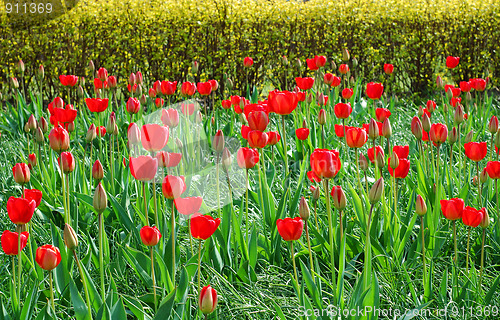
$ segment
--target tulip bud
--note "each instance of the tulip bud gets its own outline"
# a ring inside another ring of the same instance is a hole
[[[345,209],[347,203],[345,194],[341,186],[334,186],[331,191],[331,195],[333,199],[333,205],[336,209],[341,211],[341,210]]]
[[[343,49],[342,50],[342,59],[345,63],[346,62],[350,60],[350,56],[349,51],[345,48]]]
[[[316,100],[317,104],[321,106],[325,105],[325,97],[323,93],[320,93],[316,95]]]
[[[104,175],[103,167],[101,163],[98,158],[93,165],[92,170],[92,178],[98,181],[102,180]]]
[[[331,63],[332,69],[335,70],[337,69],[337,65],[336,64],[332,59]]]
[[[286,56],[282,56],[282,59],[283,65],[287,65],[286,66],[290,63],[289,62]]]
[[[24,128],[24,132],[28,133],[30,131],[28,123],[25,123]]]
[[[473,138],[473,130],[472,130],[466,135],[464,144],[471,142]]]
[[[44,143],[44,135],[40,127],[37,127],[35,131],[35,138],[34,136],[35,142],[36,142],[41,145],[42,144]]]
[[[424,114],[424,108],[421,106],[420,105],[417,113],[418,117],[422,117]]]
[[[69,224],[65,224],[65,227],[63,232],[63,236],[65,244],[68,249],[73,251],[78,245],[78,241],[77,236],[74,230]]]
[[[139,99],[139,100],[142,105],[146,105],[147,101],[147,98],[145,94],[142,94]]]
[[[232,163],[232,158],[231,153],[230,153],[228,148],[226,147],[225,147],[222,153],[222,164],[225,170],[228,170],[230,167]]]
[[[456,125],[461,124],[464,120],[464,112],[463,108],[461,104],[458,104],[456,108],[455,107],[454,120]]]
[[[75,130],[75,126],[74,122],[72,122],[68,124],[67,127],[67,131],[71,133],[72,132]]]
[[[81,86],[85,87],[85,83],[86,83],[85,77],[79,77],[79,79],[78,79],[80,83]]]
[[[296,67],[300,69],[302,66],[302,65],[301,61],[298,57],[295,62],[296,66]]]
[[[379,137],[379,130],[378,125],[374,119],[372,117],[369,122],[368,135],[371,140],[374,140]]]
[[[16,163],[12,169],[14,180],[17,183],[23,185],[29,182],[30,180],[30,171],[28,166],[24,163]]]
[[[202,288],[200,292],[199,301],[199,308],[202,313],[206,315],[212,313],[215,309],[217,305],[217,291],[209,286],[207,286]]]
[[[178,138],[176,138],[175,141],[175,143],[179,150],[182,150],[183,149],[183,145],[182,141]]]
[[[495,134],[498,131],[499,127],[499,121],[497,117],[496,116],[492,116],[489,122],[488,129],[491,134]]]
[[[382,126],[382,135],[386,138],[390,138],[392,135],[392,130],[389,118],[386,118],[383,123]]]
[[[425,214],[427,210],[426,202],[424,200],[420,195],[417,195],[417,197],[415,207],[416,213],[420,216],[426,215]]]
[[[199,65],[197,61],[193,61],[192,63],[191,72],[194,74],[198,73],[199,67]]]
[[[202,123],[203,119],[203,116],[201,112],[199,111],[198,111],[195,116],[195,122],[198,123]]]
[[[480,226],[484,229],[486,229],[489,225],[490,221],[489,216],[487,209],[484,209],[483,216],[482,221],[481,219]]]
[[[41,117],[38,122],[38,127],[40,127],[43,133],[46,133],[48,130],[48,125],[47,120],[43,117]]]
[[[129,77],[129,78],[128,82],[131,87],[133,87],[135,85],[136,81],[136,77],[134,73],[131,73]]]
[[[495,146],[500,149],[500,128],[499,131],[498,130],[495,136]]]
[[[13,88],[17,89],[19,88],[19,84],[18,80],[14,77],[11,77],[11,81]]]
[[[327,120],[326,117],[326,113],[325,109],[320,109],[319,113],[318,114],[318,123],[321,125],[325,125]]]
[[[453,127],[449,132],[448,136],[448,140],[451,146],[452,145],[458,140],[458,132],[456,128],[457,127]]]
[[[352,60],[352,64],[354,68],[358,66],[358,61],[355,56],[354,58],[353,56]]]
[[[384,180],[383,178],[379,178],[373,185],[369,192],[369,200],[371,204],[373,204],[377,202],[381,199],[384,188]]]
[[[383,152],[377,152],[375,159],[375,163],[378,168],[384,168],[385,164],[385,158]]]
[[[211,117],[211,125],[214,126],[215,126],[215,117]]]
[[[312,194],[313,201],[317,201],[318,200],[320,196],[320,192],[319,188],[315,188]]]
[[[429,132],[431,127],[431,124],[430,119],[427,114],[423,113],[425,114],[422,117],[422,127],[425,132]]]
[[[57,97],[55,98],[54,98],[53,102],[53,106],[56,108],[63,108],[64,106],[64,102],[61,97]]]
[[[102,213],[107,207],[107,195],[100,181],[95,191],[93,201],[93,206],[95,210],[99,213]]]
[[[299,214],[301,218],[305,221],[306,221],[309,219],[310,215],[310,210],[306,199],[302,195],[299,205]]]
[[[486,183],[487,180],[489,176],[486,170],[486,168],[483,168],[483,169],[480,173],[479,179],[482,184]]]
[[[92,141],[97,137],[96,128],[94,124],[91,124],[91,125],[88,130],[86,136],[86,142],[89,143]]]
[[[27,125],[28,130],[32,132],[37,128],[37,122],[33,114],[31,114],[28,120]]]
[[[479,186],[478,185],[478,177],[476,174],[473,178],[473,181],[472,182],[475,187]]]
[[[143,81],[143,77],[141,72],[139,70],[136,74],[136,82],[138,85],[142,85]]]
[[[306,103],[310,104],[313,100],[313,96],[312,93],[309,93],[306,98]]]
[[[79,98],[83,98],[84,96],[84,90],[82,86],[80,84],[77,90],[77,94]]]
[[[212,145],[213,149],[217,152],[222,152],[224,148],[224,136],[222,131],[220,130],[218,130],[212,140]]]
[[[88,66],[89,70],[93,72],[95,70],[95,66],[92,60],[90,60]]]
[[[44,69],[43,65],[40,65],[38,69],[37,70],[37,74],[42,80],[44,77]]]
[[[399,165],[399,158],[396,152],[393,151],[390,161],[389,165],[393,170],[397,168]]]
[[[227,79],[227,82],[226,83],[228,88],[231,89],[232,89],[234,85],[232,80],[231,79]]]
[[[359,157],[358,162],[359,168],[363,171],[364,171],[368,170],[368,166],[369,166],[368,162],[365,156],[361,153]]]
[[[444,85],[443,82],[442,78],[439,76],[437,76],[436,81],[437,88],[443,88]]]
[[[24,73],[25,71],[25,67],[24,62],[20,59],[17,65],[17,68],[20,73]]]
[[[137,85],[136,94],[142,98],[141,96],[143,95],[142,86],[143,85]]]
[[[114,130],[114,127],[116,123],[116,117],[114,112],[112,112],[109,117],[108,120],[106,127],[106,131],[110,133]]]

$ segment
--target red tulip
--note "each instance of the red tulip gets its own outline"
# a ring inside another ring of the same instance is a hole
[[[465,154],[468,158],[476,162],[477,162],[483,159],[487,154],[487,143],[485,142],[471,142],[464,144]]]
[[[487,84],[486,80],[479,78],[473,78],[475,79],[470,79],[469,81],[471,85],[471,86],[474,90],[482,92],[483,91],[486,89]]]
[[[138,99],[136,98],[134,98],[130,97],[126,104],[126,111],[130,114],[136,114],[139,112],[140,108],[140,103]]]
[[[264,148],[267,144],[267,142],[268,138],[266,133],[257,130],[253,130],[248,133],[248,138],[249,146],[252,148]]]
[[[252,132],[252,130],[249,126],[243,125],[242,124],[241,130],[241,134],[243,138],[243,139],[247,140],[248,139],[248,135],[251,130]]]
[[[130,168],[131,173],[136,180],[143,181],[148,181],[153,180],[157,172],[158,163],[157,159],[152,157],[148,155],[144,155],[135,158],[131,157],[129,158]]]
[[[315,149],[310,158],[311,167],[315,174],[322,179],[329,179],[335,177],[341,167],[341,162],[339,158],[339,154],[337,150]]]
[[[34,211],[36,207],[36,203],[35,200],[22,198],[11,197],[7,200],[7,210],[9,217],[14,224],[19,225],[23,225],[29,222],[33,215]]]
[[[452,69],[458,66],[460,58],[459,57],[455,57],[449,56],[446,59],[446,66],[451,69]]]
[[[307,176],[311,183],[313,183],[317,182],[317,183],[321,182],[321,178],[317,176],[314,172],[315,171],[308,171],[307,174]]]
[[[349,71],[349,66],[346,64],[341,64],[339,67],[339,72],[342,74],[347,74]]]
[[[105,68],[101,68],[99,69],[97,74],[99,79],[104,82],[105,81],[108,79],[108,73],[106,69]]]
[[[190,219],[191,234],[193,238],[197,239],[204,240],[208,239],[217,229],[220,224],[220,218],[213,219],[210,215],[197,215]]]
[[[345,119],[349,117],[352,112],[352,108],[350,104],[351,103],[337,103],[334,107],[334,112],[337,118],[341,119]]]
[[[197,85],[197,89],[201,96],[207,96],[211,93],[212,89],[212,86],[210,82],[198,82]]]
[[[184,193],[186,189],[186,188],[184,176],[175,176],[167,175],[164,179],[162,185],[162,192],[165,198],[173,200],[173,199],[180,198],[183,192]]]
[[[18,255],[18,243],[19,237],[17,232],[12,232],[8,230],[6,230],[2,233],[1,238],[1,245],[3,250],[6,255],[12,255],[10,256]],[[28,237],[29,239],[29,233],[25,231],[21,233],[21,250],[23,250],[27,243]]]
[[[452,220],[456,220],[461,218],[465,207],[463,199],[457,198],[453,198],[449,200],[440,200],[441,208],[443,214],[447,219]]]
[[[404,145],[406,146],[393,146],[393,147],[392,151],[396,153],[400,159],[403,158],[408,158],[409,154],[409,145]]]
[[[244,113],[246,118],[248,119],[248,116],[253,112],[261,111],[265,113],[267,116],[269,113],[269,109],[267,105],[267,103],[259,103],[261,102],[254,104],[245,104],[244,108],[243,109],[243,113]]]
[[[247,68],[248,68],[252,66],[254,62],[252,58],[250,57],[245,57],[243,60],[243,66]]]
[[[69,135],[67,131],[62,127],[60,125],[58,126],[53,128],[49,134],[49,143],[51,148],[55,151],[59,153],[68,149],[69,149]]]
[[[342,97],[347,100],[348,100],[352,97],[354,93],[353,89],[347,88],[346,88],[342,90]]]
[[[23,185],[29,182],[30,180],[30,170],[27,164],[23,163],[18,163],[13,166],[12,170],[14,179],[16,183]]]
[[[37,208],[41,203],[41,201],[43,194],[40,190],[34,189],[24,189],[23,195],[23,199],[24,198],[30,201],[32,200],[36,201],[35,202]]]
[[[162,123],[170,128],[174,128],[178,126],[179,122],[179,114],[177,110],[172,108],[166,110],[164,109],[162,110],[162,114],[161,119]]]
[[[421,139],[423,134],[423,129],[421,120],[418,117],[414,116],[411,122],[411,129],[412,133],[417,139]]]
[[[235,106],[239,106],[240,104],[240,102],[242,98],[239,96],[231,96],[230,98],[231,104]]]
[[[200,292],[199,301],[199,307],[201,312],[206,315],[212,313],[215,309],[217,305],[217,294],[216,290],[209,286],[204,286]]]
[[[85,101],[88,108],[91,112],[102,112],[106,110],[108,106],[109,101],[106,97],[106,99],[94,98],[86,98]]]
[[[309,129],[307,128],[299,128],[295,130],[296,134],[296,135],[299,140],[306,140],[308,138],[309,134]]]
[[[380,99],[382,95],[384,87],[383,86],[383,85],[384,84],[371,82],[367,84],[366,93],[366,94],[370,99],[377,100],[375,99]]]
[[[287,115],[293,112],[296,108],[298,103],[298,99],[296,94],[292,92],[286,91],[270,91],[268,98],[268,103],[271,111],[280,115]]]
[[[334,75],[333,80],[331,84],[332,87],[336,87],[340,85],[341,83],[341,78],[336,76],[335,77]]]
[[[374,163],[377,156],[380,152],[384,157],[384,153],[382,147],[378,145],[378,146],[375,147],[375,153],[373,147],[369,148],[367,152],[368,156],[369,159],[371,163]]]
[[[181,94],[184,96],[193,96],[196,90],[196,86],[194,83],[188,82],[184,82],[181,86]]]
[[[316,60],[314,59],[306,59],[306,62],[309,69],[313,71],[318,70],[319,68],[316,63]]]
[[[446,140],[448,136],[448,129],[446,125],[439,123],[434,123],[433,125],[432,123],[429,133],[429,137],[432,142],[439,146],[441,144],[446,141]]]
[[[269,123],[269,119],[267,115],[264,111],[253,111],[248,114],[247,118],[249,126],[251,130],[265,131]]]
[[[385,120],[391,116],[391,111],[385,108],[376,108],[375,112],[377,120],[380,122],[384,122]]]
[[[139,129],[136,123],[130,123],[128,127],[127,134],[128,142],[131,144],[135,145],[139,143],[141,138],[140,130]]]
[[[389,75],[393,73],[394,67],[392,64],[384,64],[384,72],[388,75]]]
[[[471,82],[466,81],[462,81],[459,83],[461,91],[464,92],[470,92],[472,88],[472,87],[470,83]]]
[[[258,162],[259,160],[259,154],[257,150],[249,148],[243,147],[238,150],[237,155],[237,161],[240,168],[249,169],[253,168]]]
[[[174,202],[176,207],[179,212],[180,213],[184,215],[190,215],[199,212],[200,209],[203,201],[202,197],[187,197],[185,198],[178,198],[174,199]]]
[[[162,236],[160,232],[156,226],[151,227],[149,226],[145,226],[141,228],[140,232],[140,236],[142,241],[144,245],[149,246],[153,246],[157,245]]]
[[[493,135],[498,131],[499,127],[499,121],[497,117],[496,116],[492,116],[488,124],[488,131]]]
[[[337,137],[342,138],[344,137],[344,127],[343,125],[339,125],[335,124],[334,126],[334,130]],[[349,126],[345,126],[345,132],[354,127]]]
[[[269,131],[271,132],[267,132],[268,138],[268,140],[267,145],[271,145],[271,146],[275,145],[279,142],[281,138],[280,134],[276,131]]]
[[[342,210],[345,209],[346,205],[346,197],[344,192],[341,186],[333,186],[331,191],[331,195],[333,199],[333,203],[334,207],[338,210]]]
[[[314,78],[308,77],[300,78],[302,77],[296,77],[295,80],[298,87],[302,90],[308,90],[312,88],[314,83]]]
[[[227,109],[226,110],[231,108],[231,100],[222,100],[221,104],[223,109]]]
[[[37,164],[37,159],[35,154],[29,154],[28,157],[28,167],[31,171]]]
[[[490,161],[487,163],[486,170],[490,178],[495,179],[500,179],[500,161]]]
[[[93,165],[92,168],[92,178],[98,181],[102,180],[104,175],[103,167],[98,158]]]
[[[76,85],[78,80],[78,77],[74,75],[60,75],[59,78],[60,81],[63,86],[68,87],[72,87]]]
[[[288,241],[298,240],[302,234],[304,225],[303,221],[301,217],[297,217],[292,219],[293,218],[278,219],[276,222],[277,228],[279,233],[283,239],[283,240]]]
[[[75,168],[75,161],[74,157],[71,152],[62,152],[58,158],[58,163],[63,172],[66,174],[73,172]]]
[[[211,85],[211,90],[212,92],[216,91],[219,87],[219,84],[217,80],[213,79],[212,80],[208,80],[208,81]]]
[[[325,56],[315,56],[314,60],[316,64],[317,68],[325,66],[326,62],[326,60],[327,60]]]
[[[468,206],[466,206],[462,214],[462,221],[465,225],[476,228],[481,222],[485,213],[485,208],[478,210],[472,207]]]
[[[389,157],[388,160],[388,166],[389,174],[394,177],[397,178],[404,178],[408,175],[410,167],[410,162],[408,159],[404,158],[399,158],[399,164],[394,171],[390,165],[391,157]]]
[[[160,87],[161,93],[164,95],[174,95],[177,88],[177,81],[162,81]]]
[[[345,136],[346,142],[349,147],[354,148],[360,148],[365,144],[367,140],[367,136],[366,131],[362,128],[354,127],[345,132]]]
[[[331,73],[326,73],[324,76],[324,80],[323,78],[324,83],[331,86],[333,83],[335,76]]]
[[[164,148],[168,141],[169,136],[169,132],[168,127],[157,125],[159,124],[147,124],[142,126],[141,133],[141,139],[142,145],[144,149],[150,152],[155,152],[160,150]]]
[[[117,84],[117,78],[114,76],[109,76],[107,81],[110,88],[116,88]]]
[[[51,114],[52,114],[54,118],[53,119],[54,122],[69,123],[73,122],[76,118],[77,114],[77,110],[74,109],[72,105],[68,104],[63,108],[55,108],[57,107],[52,108],[52,110]]]
[[[61,257],[60,253],[59,248],[52,245],[47,244],[42,246],[37,249],[35,259],[39,266],[46,271],[50,271],[57,267],[61,261]]]
[[[185,103],[181,103],[181,112],[186,116],[192,116],[194,113],[195,109],[195,105],[191,103],[187,104]]]

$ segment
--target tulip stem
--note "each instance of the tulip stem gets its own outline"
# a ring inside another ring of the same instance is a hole
[[[498,185],[498,179],[495,179],[495,185],[496,203],[497,218],[496,222],[497,226],[499,226],[500,220],[499,200]]]
[[[291,242],[290,240],[291,249],[291,253],[293,266],[294,272],[295,284],[296,282],[297,289],[299,288],[297,272],[295,259],[293,243],[293,239]]]
[[[51,305],[54,313],[54,317],[58,318],[56,316],[56,315],[54,299],[53,284],[53,280],[52,271],[49,271],[49,277],[50,291],[50,295]]]
[[[360,178],[359,167],[359,158],[358,151],[359,150],[355,149],[355,157],[356,167],[356,171],[358,180],[358,184],[361,191],[362,187],[362,186]]]
[[[248,209],[249,205],[248,204],[248,198],[249,180],[248,169],[246,169],[246,190],[245,201],[246,207],[245,216],[246,234],[246,241],[249,241],[248,237],[249,229]]]
[[[452,225],[453,229],[454,245],[454,261],[456,265],[457,261],[457,247],[456,230],[456,220],[453,220]]]
[[[309,251],[310,267],[310,269],[313,280],[314,282],[314,271],[313,273],[314,268],[312,252],[311,247],[309,234],[308,227],[308,220],[304,220],[305,224],[306,237]]]
[[[331,265],[332,281],[333,287],[336,287],[335,274],[334,248],[333,229],[333,224],[331,212],[330,197],[330,193],[328,192],[329,188],[328,184],[329,180],[327,179],[323,179],[324,188],[325,194],[326,204],[328,219],[329,228],[328,226],[329,234],[330,253],[331,257]]]
[[[322,148],[326,148],[325,138],[325,134],[324,125],[321,125],[321,134]]]
[[[154,299],[154,308],[156,312],[157,301],[156,292],[155,278],[154,261],[154,248],[155,247],[151,246],[150,255],[151,253],[151,272],[153,289]]]
[[[109,163],[111,178],[111,189],[114,190],[114,186],[113,169],[113,160],[112,156],[113,150],[113,140],[112,142],[113,135],[114,134],[110,133],[109,146]]]
[[[175,205],[174,200],[172,200],[171,211],[172,209],[171,218],[171,224],[172,240],[171,238],[172,244],[172,283],[175,283],[175,269],[176,265],[175,242]]]
[[[261,170],[260,163],[262,159],[263,158],[259,156],[259,161],[257,164],[258,168],[259,182],[259,193],[261,200],[262,211],[264,220],[263,223],[263,233],[265,238],[267,239],[266,227],[267,223],[267,218],[265,210],[264,197],[263,199],[262,183]]]
[[[101,294],[102,302],[105,303],[105,295],[104,274],[103,243],[103,220],[102,213],[98,213],[99,233],[98,235],[99,239],[99,257],[101,285]]]
[[[20,300],[17,300],[17,295],[16,278],[15,261],[15,259],[13,255],[12,257],[12,270],[13,292],[12,290],[13,302],[14,300],[18,301],[19,304],[20,302]],[[20,307],[20,305],[17,306]]]
[[[217,152],[216,163],[216,182],[217,200],[217,204],[218,216],[221,217],[220,195],[220,190],[219,171],[219,166],[220,152]]]
[[[481,208],[482,201],[481,200],[481,184],[482,184],[480,180],[479,167],[479,163],[477,160],[476,165],[477,178],[478,188],[478,208]]]
[[[68,224],[71,226],[70,206],[70,193],[69,178],[69,174],[65,174],[66,181],[66,185],[65,185],[67,190],[66,191],[66,198],[67,196],[66,204],[67,208]]]
[[[469,268],[468,270],[469,264],[469,250],[470,238],[471,228],[469,225],[468,232],[467,244],[466,259],[466,269],[467,275],[469,272]]]
[[[366,193],[368,196],[369,192],[368,185],[367,174],[366,169],[364,172],[365,183]]]
[[[314,204],[314,211],[316,226],[318,233],[319,231],[319,225],[317,215],[317,200],[313,200]]]
[[[200,293],[201,287],[201,255],[202,241],[203,240],[199,239],[198,254],[198,293]]]
[[[77,264],[82,282],[84,290],[86,301],[88,311],[89,319],[91,320],[92,318],[92,312],[89,295],[88,293],[87,282],[84,276],[83,270],[75,250],[73,250],[74,257]]]
[[[440,186],[439,180],[440,168],[439,170],[440,160],[440,145],[438,145],[437,148],[437,157],[436,174],[436,195],[438,198],[439,194],[439,184]]]
[[[61,184],[63,200],[63,207],[65,222],[69,224],[69,217],[67,213],[66,199],[66,195],[65,180],[63,171],[61,163],[62,160],[59,161],[59,166],[61,173]],[[60,160],[60,157],[59,158]]]
[[[17,277],[18,283],[17,292],[17,296],[19,299],[19,308],[21,304],[21,294],[20,296],[21,288],[21,273],[22,263],[22,259],[21,252],[22,254],[21,247],[21,225],[18,225],[17,229],[18,247],[18,279]]]
[[[481,291],[482,280],[484,264],[484,250],[485,238],[486,230],[487,229],[483,228],[482,239],[481,257],[481,265],[479,283],[479,290]]]
[[[424,216],[421,216],[421,227],[422,245],[422,251],[423,269],[423,285],[425,291],[426,276],[427,278],[426,266],[425,247],[425,241],[424,222]]]
[[[397,215],[397,178],[395,176],[395,168],[394,171],[394,178],[393,176],[394,182],[393,186],[394,192],[394,214]]]
[[[149,226],[148,212],[146,196],[145,183],[145,181],[142,181],[142,190],[144,205],[145,218],[146,222],[146,226]]]
[[[283,140],[283,145],[284,151],[283,149],[285,161],[285,177],[284,182],[286,182],[286,180],[288,177],[289,171],[288,164],[287,145],[286,140],[285,121],[285,115],[282,115],[282,131],[283,137],[282,142]]]
[[[157,206],[156,186],[154,178],[153,177],[153,195],[154,205],[155,223],[158,228],[159,228],[159,222]]]
[[[370,233],[370,229],[371,219],[374,207],[374,204],[371,204],[367,224],[366,234],[365,247],[365,270],[363,270],[364,276],[364,287],[367,288],[368,286],[368,282],[372,279],[368,279],[369,273],[371,276],[371,256],[370,252],[371,254]]]

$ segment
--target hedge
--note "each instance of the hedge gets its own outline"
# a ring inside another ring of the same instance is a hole
[[[5,12],[0,19],[0,53],[1,81],[5,90],[8,77],[15,75],[15,62],[22,58],[27,67],[26,76],[28,82],[38,65],[43,63],[49,84],[56,84],[58,74],[74,74],[91,78],[87,63],[92,59],[97,67],[106,67],[110,73],[118,76],[121,85],[125,84],[130,73],[140,70],[149,81],[159,79],[182,80],[187,78],[193,60],[197,60],[201,68],[195,80],[231,78],[237,88],[241,88],[246,78],[246,70],[241,67],[244,56],[253,56],[255,63],[249,74],[251,80],[261,84],[271,81],[274,86],[283,85],[286,76],[288,85],[296,75],[313,74],[306,69],[305,59],[318,54],[325,55],[338,66],[341,62],[343,48],[347,48],[359,63],[354,72],[367,80],[382,80],[384,63],[394,63],[398,92],[423,92],[433,84],[436,74],[448,75],[443,64],[446,55],[461,56],[460,66],[454,70],[456,80],[489,75],[494,84],[498,83],[494,76],[500,71],[498,45],[500,41],[500,6],[497,0],[450,0],[446,1],[406,0],[285,1],[281,0],[175,0],[125,1],[81,0],[69,13],[52,20],[41,26],[12,27]],[[281,56],[286,56],[291,65],[285,67]],[[295,64],[297,58],[303,63],[299,69]],[[336,72],[329,64],[327,71]]]

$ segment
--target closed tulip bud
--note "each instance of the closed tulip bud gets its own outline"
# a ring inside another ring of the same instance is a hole
[[[346,62],[350,60],[350,56],[349,52],[345,47],[342,51],[342,59],[345,63]]]
[[[222,164],[225,170],[228,170],[230,167],[232,163],[232,158],[231,153],[230,153],[228,148],[227,147],[223,149],[222,156]]]
[[[79,80],[81,86],[85,87],[86,80],[85,77],[81,77],[77,80]]]
[[[483,168],[483,169],[480,173],[479,179],[482,184],[486,183],[487,180],[489,176],[487,171],[486,168]]]
[[[17,89],[19,88],[19,84],[18,80],[14,77],[11,77],[11,81],[13,88]]]
[[[332,69],[335,70],[337,69],[337,65],[336,64],[332,59],[331,63]]]
[[[199,300],[199,308],[202,313],[206,315],[212,313],[215,309],[217,305],[217,294],[216,290],[209,286],[205,286],[207,287],[203,287],[200,293]]]
[[[379,130],[378,125],[374,119],[372,118],[371,117],[369,124],[368,133],[368,137],[372,140],[374,140],[379,137]]]
[[[385,165],[385,158],[383,153],[382,152],[378,152],[376,155],[375,163],[378,168],[383,168]]]
[[[466,93],[466,101],[470,102],[471,100],[472,102],[472,96],[470,92],[470,91]]]
[[[192,64],[191,71],[194,75],[195,74],[197,73],[199,69],[199,65],[197,61],[193,61]]]
[[[381,199],[384,188],[384,180],[383,178],[379,178],[374,184],[370,190],[369,193],[369,200],[371,204],[373,204],[377,202]]]
[[[211,117],[211,123],[213,127],[215,124],[215,117]]]
[[[353,57],[352,59],[352,63],[353,67],[357,67],[358,65],[358,60],[355,58],[357,57]]]
[[[453,92],[451,88],[448,88],[447,92],[446,90],[446,96],[449,101],[453,96]]]
[[[368,165],[369,167],[368,161],[364,155],[364,154],[361,153],[358,160],[358,164],[361,170],[364,171],[368,170]]]
[[[70,133],[75,131],[75,126],[74,122],[72,122],[68,124],[67,127],[67,131],[70,132]]]
[[[471,130],[466,136],[464,140],[464,144],[471,142],[473,138],[473,130]]]
[[[447,114],[449,109],[447,104],[444,104],[443,107],[443,111],[446,115]]]
[[[147,98],[145,94],[142,94],[139,99],[139,100],[142,105],[146,105],[147,101]]]
[[[315,188],[312,194],[313,201],[317,201],[318,200],[320,196],[320,192],[319,188]]]
[[[227,86],[230,90],[231,89],[234,87],[233,81],[231,79],[227,79]]]
[[[320,93],[316,95],[316,100],[317,104],[321,106],[325,105],[325,95],[322,93]]]
[[[83,98],[84,96],[84,90],[82,86],[80,84],[77,90],[77,94],[79,98]]]
[[[195,122],[198,123],[202,123],[203,119],[203,117],[202,113],[198,111],[196,114],[195,118]]]
[[[136,74],[136,82],[138,85],[142,85],[143,81],[143,77],[141,72],[139,70]]]
[[[305,221],[306,221],[309,219],[310,215],[310,210],[306,199],[302,195],[299,205],[299,214],[301,218]]]
[[[417,197],[415,207],[416,212],[419,216],[423,216],[427,212],[427,208],[426,203],[423,198],[419,195],[417,195]]]
[[[43,65],[40,65],[38,69],[37,70],[37,74],[42,80],[44,77],[44,69]]]
[[[93,72],[95,70],[95,66],[92,60],[90,60],[88,66],[89,70]]]
[[[482,220],[481,221],[479,225],[484,229],[486,229],[489,225],[490,221],[489,216],[487,209],[484,209],[483,214]]]
[[[454,120],[455,124],[461,124],[464,120],[464,112],[463,108],[461,104],[458,104],[456,108],[455,107]]]
[[[107,195],[101,183],[99,183],[95,191],[93,201],[93,206],[95,210],[99,213],[102,213],[107,207]]]
[[[344,210],[347,204],[346,197],[344,192],[341,186],[334,186],[331,191],[331,195],[333,199],[333,206],[338,210]]]
[[[306,103],[310,104],[312,102],[314,97],[313,97],[312,93],[309,93],[306,98]]]
[[[65,227],[63,232],[63,236],[65,244],[68,249],[73,251],[78,245],[78,241],[77,236],[74,230],[69,224],[65,224]]]
[[[27,126],[29,131],[32,132],[37,128],[37,122],[33,114],[31,114],[27,122]]]
[[[182,150],[183,146],[183,145],[182,141],[178,138],[176,138],[175,141],[175,143],[178,149]]]
[[[98,181],[102,180],[104,175],[103,167],[101,163],[98,158],[93,165],[92,170],[92,178]]]
[[[444,85],[443,82],[442,78],[439,76],[437,76],[436,81],[437,88],[443,88]]]
[[[490,120],[488,125],[488,129],[491,134],[494,134],[498,131],[499,127],[499,121],[497,117],[496,116],[492,116]]]
[[[37,127],[35,131],[35,138],[34,136],[35,142],[36,142],[41,145],[42,144],[44,143],[44,135],[40,127]]]
[[[298,58],[295,60],[295,63],[296,67],[300,69],[302,66],[301,60]]]
[[[497,130],[497,133],[495,137],[495,146],[500,149],[500,128],[498,132]]]
[[[28,133],[30,131],[28,123],[25,123],[24,128],[24,132]]]
[[[136,90],[137,96],[140,96],[142,98],[143,93],[142,89],[142,85],[137,85],[137,89]]]
[[[350,79],[350,84],[353,85],[355,84],[355,80],[353,76],[351,76]],[[351,72],[347,73],[350,74],[350,73]]]
[[[239,116],[239,120],[242,124],[243,125],[248,125],[248,122],[244,114],[243,113],[238,115]]]
[[[109,117],[108,120],[106,127],[106,131],[110,133],[114,130],[114,127],[116,123],[116,117],[114,112],[112,112]]]
[[[318,114],[318,123],[321,125],[325,125],[327,120],[326,117],[326,113],[325,109],[320,109],[319,113]]]
[[[392,131],[391,124],[389,118],[386,118],[383,123],[382,126],[382,135],[386,138],[390,138],[392,135]]]
[[[50,147],[55,151],[59,153],[68,149],[69,149],[69,145],[70,143],[69,139],[69,135],[67,131],[59,125],[58,127],[54,127],[49,134],[49,139]]]
[[[212,140],[212,146],[216,152],[222,152],[224,148],[224,136],[222,131],[220,130],[218,130]]]
[[[20,59],[17,65],[18,70],[20,73],[24,73],[25,71],[25,67],[24,62]]]
[[[424,108],[421,106],[420,105],[417,113],[417,114],[420,118],[421,117],[424,115]]]
[[[46,133],[48,130],[48,124],[47,120],[43,117],[41,117],[38,122],[38,127],[40,127],[43,133]]]
[[[422,117],[422,127],[425,132],[429,132],[431,127],[431,124],[430,119],[427,114],[423,113],[425,114]]]
[[[86,136],[86,142],[89,143],[92,141],[97,137],[96,128],[94,124],[91,124],[91,125],[88,130]]]
[[[30,180],[30,171],[28,166],[24,163],[16,163],[12,169],[14,180],[17,183],[23,185],[29,182]]]
[[[399,158],[396,152],[393,151],[392,156],[391,156],[389,164],[392,169],[394,170],[395,169],[399,166]],[[380,154],[379,152],[377,155],[377,157],[379,153]]]
[[[453,127],[451,131],[450,129],[448,136],[448,140],[451,146],[452,145],[458,140],[458,132],[456,128],[457,127]]]

